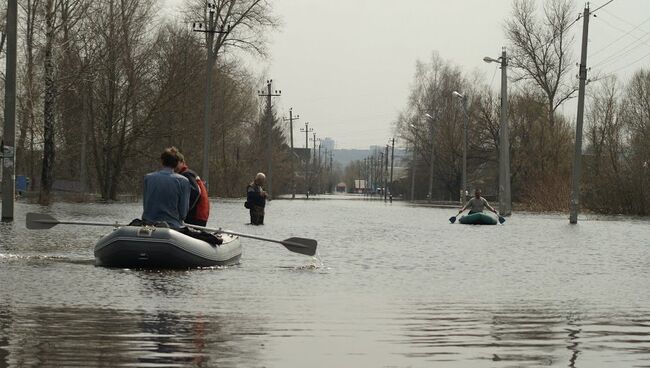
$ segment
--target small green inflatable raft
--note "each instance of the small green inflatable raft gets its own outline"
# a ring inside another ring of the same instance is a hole
[[[487,213],[480,212],[466,215],[460,218],[459,221],[462,224],[487,225],[496,225],[498,221],[497,217],[491,213]]]

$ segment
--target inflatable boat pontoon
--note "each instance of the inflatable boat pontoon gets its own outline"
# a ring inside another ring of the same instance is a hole
[[[146,226],[122,226],[101,238],[95,246],[94,251],[96,265],[108,267],[133,268],[190,268],[233,265],[238,263],[242,253],[242,248],[239,237],[222,233],[223,244],[216,246],[168,228],[161,228]]]
[[[496,216],[491,213],[478,212],[468,215],[466,215],[460,218],[459,221],[462,224],[489,225],[496,225],[498,220]]]

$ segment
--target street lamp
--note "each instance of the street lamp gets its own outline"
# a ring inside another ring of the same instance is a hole
[[[429,185],[428,194],[429,202],[433,201],[432,200],[433,177],[434,163],[434,124],[435,120],[433,116],[425,112],[424,116],[430,120],[430,133],[431,147],[430,166],[430,170]]]
[[[461,205],[465,203],[466,197],[466,180],[467,142],[467,133],[469,121],[469,115],[467,109],[467,96],[460,93],[456,91],[452,91],[452,95],[462,100],[463,111],[465,116],[464,127],[463,132],[464,138],[463,151],[462,174],[461,186],[460,195],[460,199]]]
[[[483,60],[487,63],[495,62],[501,64],[501,106],[499,136],[499,211],[502,216],[507,216],[511,215],[511,188],[509,150],[509,138],[507,117],[508,109],[507,86],[507,57],[505,48],[503,48],[501,57],[496,59],[489,57],[484,57]]]
[[[411,189],[411,202],[414,202],[415,197],[414,195],[415,187],[416,155],[416,140],[414,136],[412,151],[413,149],[412,156],[412,168]],[[415,137],[415,132],[416,126],[413,124],[409,124],[412,129],[413,127],[413,133]]]

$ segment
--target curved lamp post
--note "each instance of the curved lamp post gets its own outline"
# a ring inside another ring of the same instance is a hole
[[[456,91],[452,91],[452,95],[462,100],[462,104],[463,110],[465,116],[463,134],[464,135],[462,171],[462,176],[460,194],[460,199],[461,205],[465,203],[466,199],[466,178],[467,145],[467,133],[469,121],[469,115],[467,109],[467,96],[460,93]]]
[[[499,135],[499,211],[502,216],[507,216],[511,215],[511,188],[509,150],[509,129],[507,120],[508,108],[507,85],[507,57],[505,47],[500,57],[496,59],[485,57],[482,59],[487,63],[495,62],[501,64],[501,105]]]

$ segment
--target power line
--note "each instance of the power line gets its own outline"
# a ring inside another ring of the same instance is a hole
[[[624,66],[619,68],[612,71],[606,75],[598,79],[603,79],[608,78],[612,76],[614,76],[614,74],[622,70],[626,69],[635,64],[643,60],[647,57],[650,57],[650,53],[648,53],[640,58]]]
[[[496,73],[499,68],[499,66],[497,65],[494,66],[494,71],[493,75],[491,79],[490,86],[493,87],[494,87],[494,80]]]
[[[624,55],[634,51],[639,44],[643,44],[647,42],[644,38],[650,33],[644,32],[643,36],[639,37],[634,41],[623,48],[618,52],[611,55],[594,64],[593,67],[601,66],[610,63]],[[625,20],[605,10],[606,13],[626,24],[634,26],[633,28],[627,32],[617,27],[610,24],[602,18],[601,21],[605,24],[617,30],[625,33],[615,40],[597,51],[591,56],[596,55],[610,47],[610,46],[637,29],[647,22],[650,18],[647,19],[640,24],[636,26]],[[612,3],[615,0],[611,0],[590,12],[592,14]],[[642,58],[628,65],[635,63],[642,59]],[[620,69],[626,68],[627,66]]]
[[[631,26],[635,25],[631,23],[627,20],[618,16],[610,11],[605,10],[603,11],[612,17],[615,18],[621,22],[627,24]]]
[[[583,13],[579,14],[577,18],[567,26],[564,30],[565,32],[567,31],[582,18],[582,14]],[[609,4],[615,0],[611,0],[597,8],[596,10],[590,11],[590,14],[592,14],[598,10]],[[553,37],[549,42],[549,44],[554,41],[557,36],[555,37]]]
[[[611,0],[606,3],[595,9],[596,10],[591,11],[591,13],[594,13],[607,5],[613,2],[615,0]]]
[[[646,34],[646,35],[636,39],[636,40],[628,44],[617,52],[616,52],[605,58],[595,63],[591,67],[596,67],[608,64],[619,59],[623,56],[628,54],[638,49],[637,47],[641,44],[646,44],[648,40],[646,40],[650,34]]]
[[[614,53],[609,56],[594,63],[594,67],[602,66],[620,58],[622,56],[634,51],[642,44],[647,44],[648,40],[647,37],[650,36],[650,33],[642,29],[643,34]],[[612,13],[605,10],[606,13],[612,17],[617,19],[623,23],[627,24],[633,27],[633,29],[627,32],[622,36],[618,38],[615,42],[634,31],[642,25],[646,23],[650,18],[638,25],[634,25],[626,20],[619,17]],[[624,32],[624,31],[617,27],[610,24],[605,19],[599,19],[605,24],[619,31]],[[595,53],[597,53],[607,48],[613,44],[613,42],[604,47]]]
[[[610,43],[591,54],[592,57],[598,54],[608,48],[612,45],[631,33],[649,21],[650,21],[650,18],[648,18],[643,22],[637,25],[632,29],[626,32],[610,24],[603,19],[601,17],[599,20],[605,24],[608,25],[613,28],[625,33]]]

